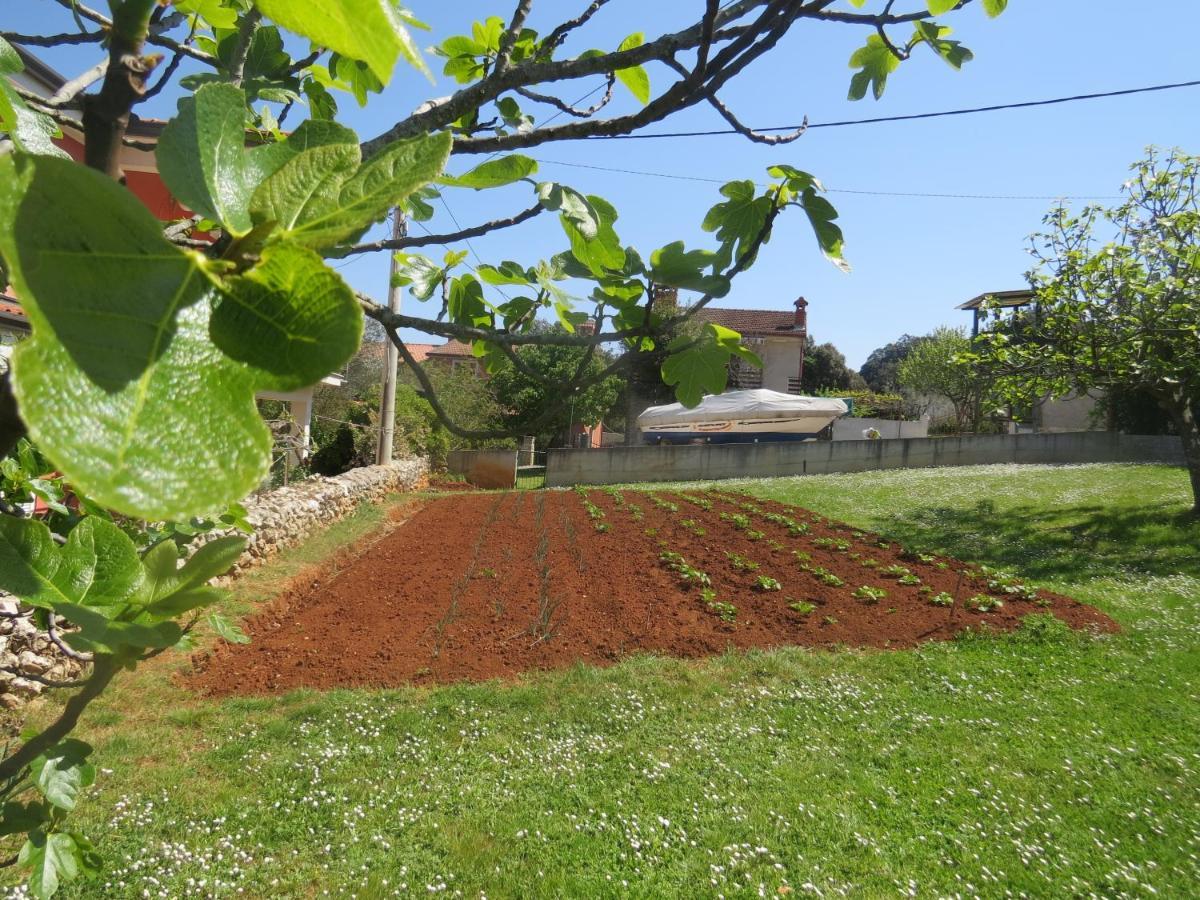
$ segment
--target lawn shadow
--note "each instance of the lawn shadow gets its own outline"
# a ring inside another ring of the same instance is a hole
[[[1183,574],[1200,577],[1200,522],[1173,503],[1149,504],[1135,508],[1095,505],[1049,507],[1026,503],[1000,509],[992,500],[982,500],[971,507],[924,507],[876,518],[875,525],[883,533],[914,549],[944,552],[966,561],[985,563],[1015,570],[1033,579],[1078,582],[1125,574],[1164,576]]]

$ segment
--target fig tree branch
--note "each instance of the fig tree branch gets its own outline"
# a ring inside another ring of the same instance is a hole
[[[358,244],[341,250],[339,255],[347,255],[386,250],[396,250],[431,245],[441,245],[481,236],[490,232],[518,225],[535,217],[543,211],[541,204],[536,204],[509,218],[498,219],[452,233],[446,234],[432,234],[412,236],[396,239],[388,239]]]

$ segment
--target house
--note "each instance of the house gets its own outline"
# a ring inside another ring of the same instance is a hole
[[[1099,405],[1104,393],[1092,391],[1082,395],[1072,394],[1061,397],[1046,396],[1024,414],[1015,419],[1009,427],[1013,433],[1031,432],[1042,433],[1104,430],[1105,426],[1100,422]],[[980,294],[955,308],[971,312],[973,317],[972,338],[986,330],[989,313],[993,319],[1030,312],[1037,314],[1036,296],[1031,289],[1018,289]]]
[[[155,155],[152,149],[166,124],[163,120],[141,118],[132,114],[127,131],[129,137],[138,141],[139,147],[122,146],[120,161],[126,186],[159,221],[168,222],[189,217],[193,214],[173,197],[158,174]],[[261,392],[255,398],[288,402],[292,427],[289,439],[293,458],[297,463],[307,456],[310,438],[313,391],[311,387],[287,393]],[[24,71],[9,76],[12,83],[48,98],[54,96],[66,83],[65,77],[17,44],[16,49],[25,65]],[[0,303],[0,367],[6,367],[13,343],[30,330],[18,298],[6,289]],[[84,141],[82,129],[63,124],[61,137],[55,138],[54,143],[79,163],[84,159]],[[343,383],[342,376],[334,374],[320,382],[337,386]]]
[[[0,296],[0,374],[7,369],[13,346],[30,332],[30,325],[17,299],[5,290]]]
[[[431,345],[425,352],[425,363],[444,366],[452,370],[467,368],[478,377],[486,377],[486,372],[482,363],[473,353],[471,345],[460,341],[452,339],[441,345]]]
[[[793,303],[794,310],[738,309],[705,307],[694,313],[697,321],[719,325],[739,332],[742,336],[742,343],[762,358],[763,365],[760,369],[736,358],[730,364],[729,389],[763,388],[791,394],[800,394],[807,335],[807,301],[802,296]]]

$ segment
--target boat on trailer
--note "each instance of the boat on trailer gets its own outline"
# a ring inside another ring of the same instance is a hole
[[[836,419],[850,411],[847,403],[841,399],[799,396],[763,389],[749,389],[707,396],[697,406],[689,408],[680,403],[649,407],[636,420],[647,444],[739,443],[816,440],[820,432]]]

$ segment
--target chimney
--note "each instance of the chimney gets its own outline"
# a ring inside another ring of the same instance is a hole
[[[595,334],[596,330],[596,321],[592,317],[576,325],[576,333],[585,336],[590,336]]]
[[[678,288],[654,284],[651,286],[652,298],[652,307],[654,311],[664,315],[674,314],[678,309]]]
[[[807,314],[806,309],[808,305],[808,301],[801,295],[794,303],[795,310],[794,325],[793,330],[806,332],[807,320]]]
[[[799,358],[796,385],[796,395],[803,395],[803,383],[807,338],[807,310],[808,302],[802,295],[794,302],[795,312],[793,331],[799,333],[800,337]]]

